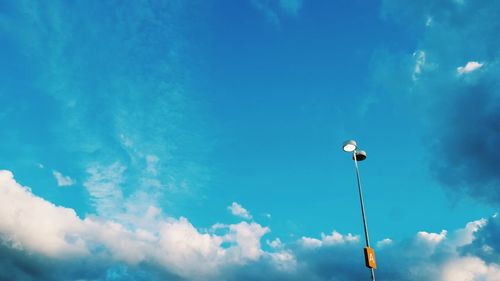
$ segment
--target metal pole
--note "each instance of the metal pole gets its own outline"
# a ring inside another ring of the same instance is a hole
[[[366,245],[368,247],[370,247],[369,240],[368,230],[367,225],[363,199],[359,172],[358,165],[357,157],[356,154],[356,150],[353,151],[353,156],[355,164],[355,167],[357,179],[358,188],[360,200],[362,214],[364,229]],[[375,276],[374,269],[370,267],[371,273],[371,277],[372,281],[375,281]]]

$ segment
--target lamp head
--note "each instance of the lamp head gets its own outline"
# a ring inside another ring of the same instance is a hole
[[[343,145],[343,150],[346,152],[352,152],[356,149],[357,145],[355,141],[353,140],[347,140],[349,141],[345,141]]]
[[[367,155],[365,151],[363,150],[359,150],[357,151],[353,154],[353,160],[360,161],[362,161],[366,159]],[[356,158],[355,160],[354,158],[355,156]]]

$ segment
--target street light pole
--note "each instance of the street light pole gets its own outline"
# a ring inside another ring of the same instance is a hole
[[[370,247],[368,230],[363,198],[359,170],[358,165],[358,161],[362,161],[366,159],[366,152],[361,150],[357,150],[357,145],[355,141],[351,140],[345,142],[343,148],[344,151],[353,153],[353,159],[355,164],[355,168],[358,188],[360,202],[362,214],[364,230],[366,246],[364,250],[365,257],[365,261],[367,266],[370,270],[371,274],[371,280],[375,281],[375,274],[374,270],[376,267],[375,257],[373,249]]]
[[[366,247],[370,248],[369,239],[368,229],[367,224],[365,212],[364,203],[362,195],[362,191],[359,172],[358,163],[356,152],[356,150],[354,150],[353,155],[354,160],[357,179],[358,188],[360,201],[362,214],[364,229],[366,245]],[[375,277],[374,268],[370,268],[371,272],[371,277],[372,281],[375,281]]]

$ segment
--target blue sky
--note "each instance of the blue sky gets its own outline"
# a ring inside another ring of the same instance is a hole
[[[500,22],[495,12],[499,5],[496,1],[370,1],[249,0],[173,1],[53,1],[49,4],[26,0],[0,3],[0,137],[0,248],[0,280],[203,280],[358,280],[369,276],[362,263],[363,232],[353,162],[340,148],[346,139],[356,139],[369,156],[360,166],[370,234],[380,264],[377,273],[383,280],[500,280],[500,244],[492,238],[499,233],[500,173],[494,156],[500,141],[500,88],[499,81]]]

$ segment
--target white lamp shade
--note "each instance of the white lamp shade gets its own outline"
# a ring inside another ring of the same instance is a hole
[[[343,146],[343,150],[346,152],[353,152],[356,148],[357,145],[355,141],[353,140],[349,140],[345,142],[344,142]]]

